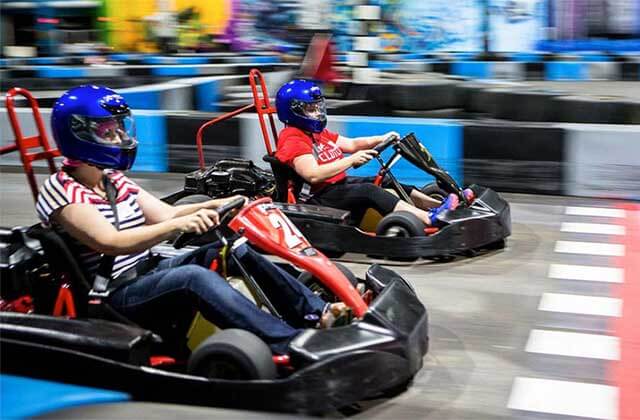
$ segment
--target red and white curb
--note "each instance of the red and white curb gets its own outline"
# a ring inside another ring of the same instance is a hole
[[[561,232],[595,235],[602,235],[602,241],[557,241],[554,250],[560,254],[568,254],[610,257],[611,266],[578,265],[572,264],[550,264],[548,275],[552,279],[592,282],[610,283],[614,289],[613,297],[605,296],[589,296],[560,293],[543,293],[538,309],[542,311],[577,315],[607,317],[612,325],[612,335],[560,330],[532,329],[524,351],[537,354],[601,360],[606,362],[608,375],[606,384],[558,380],[546,378],[519,377],[515,379],[507,405],[510,409],[539,413],[575,416],[588,418],[629,420],[640,419],[640,205],[625,204],[615,208],[585,207],[566,207],[565,215],[601,219],[599,223],[566,222],[561,225]]]

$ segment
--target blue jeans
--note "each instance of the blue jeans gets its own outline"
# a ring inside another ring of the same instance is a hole
[[[180,324],[187,325],[197,308],[207,320],[222,328],[239,328],[252,332],[265,341],[275,354],[286,354],[289,342],[304,328],[304,316],[308,314],[320,315],[327,304],[288,273],[266,259],[247,245],[242,245],[233,251],[245,268],[255,279],[281,316],[282,320],[260,309],[252,302],[232,287],[217,273],[207,268],[219,252],[220,243],[214,243],[180,256],[162,260],[154,269],[110,294],[109,303],[118,311],[140,325],[160,333]]]

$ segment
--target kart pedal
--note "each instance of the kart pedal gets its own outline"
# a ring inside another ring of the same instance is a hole
[[[371,290],[367,290],[367,291],[362,294],[361,293],[362,298],[367,305],[370,305],[373,300],[373,291]]]

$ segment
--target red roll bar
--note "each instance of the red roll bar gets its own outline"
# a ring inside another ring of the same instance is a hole
[[[273,137],[274,146],[277,138],[277,132],[273,115],[276,111],[275,107],[271,106],[265,81],[263,76],[260,71],[256,69],[252,69],[249,74],[249,81],[253,96],[253,104],[249,104],[230,112],[224,114],[204,123],[199,129],[196,135],[196,143],[200,169],[204,169],[205,167],[202,139],[204,129],[214,124],[231,118],[246,111],[250,111],[255,109],[258,116],[263,137],[268,154],[272,155],[274,152],[264,116],[268,117]]]
[[[38,160],[47,160],[49,169],[52,174],[56,172],[56,167],[53,158],[60,156],[60,152],[56,149],[50,146],[37,101],[29,91],[18,87],[14,87],[7,92],[6,99],[6,107],[9,118],[15,137],[15,143],[4,147],[0,148],[0,155],[12,152],[18,150],[20,153],[21,161],[31,189],[34,200],[37,200],[38,191],[38,187],[33,169],[32,162]],[[16,95],[20,95],[27,99],[31,108],[38,132],[36,136],[24,137],[20,125],[15,108],[14,99]],[[30,149],[43,149],[34,152]]]

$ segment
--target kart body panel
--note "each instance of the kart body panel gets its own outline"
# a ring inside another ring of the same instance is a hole
[[[393,258],[412,258],[459,255],[471,250],[481,249],[506,238],[511,232],[511,221],[509,204],[491,189],[478,186],[472,186],[478,196],[471,207],[444,212],[439,218],[445,225],[433,235],[417,237],[396,237],[374,236],[346,222],[344,217],[336,217],[342,211],[326,207],[298,205],[281,205],[284,212],[294,223],[306,238],[319,250],[339,253],[350,252]]]
[[[315,250],[303,235],[289,219],[275,206],[269,198],[263,198],[253,202],[241,210],[229,224],[230,228],[246,237],[253,244],[265,251],[283,258],[297,266],[310,272],[334,293],[343,302],[352,309],[357,317],[362,317],[367,310],[367,306],[358,292],[345,276],[327,257]]]
[[[428,348],[428,313],[407,282],[390,270],[374,265],[366,274],[385,287],[372,303],[361,321],[333,329],[303,331],[291,344],[291,364],[297,369],[291,375],[273,380],[234,381],[204,378],[152,367],[147,362],[156,342],[154,334],[137,327],[100,320],[74,320],[56,317],[0,312],[0,344],[2,348],[0,366],[2,373],[32,377],[126,392],[136,400],[282,411],[316,413],[331,411],[363,399],[377,396],[409,381],[422,366],[422,359]]]

